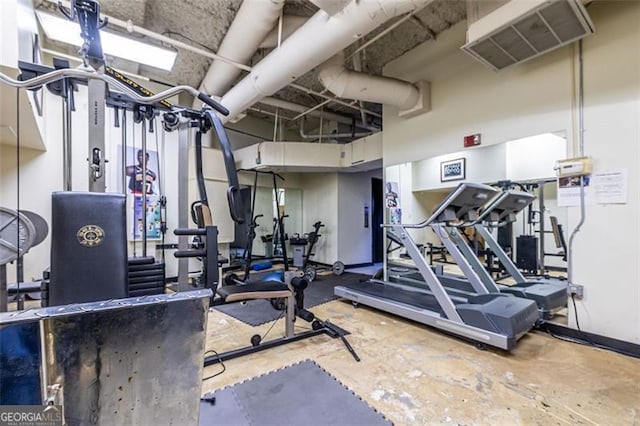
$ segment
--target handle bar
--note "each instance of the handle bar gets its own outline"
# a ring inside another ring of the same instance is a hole
[[[226,116],[229,114],[229,110],[204,93],[200,92],[192,87],[184,85],[176,86],[151,96],[141,96],[125,84],[104,74],[96,73],[92,68],[78,67],[80,68],[59,69],[24,81],[16,80],[0,72],[0,81],[6,84],[17,88],[34,89],[49,83],[66,78],[91,79],[96,79],[101,80],[111,86],[115,87],[129,96],[136,102],[143,104],[154,104],[161,101],[183,92],[189,93],[217,111]]]

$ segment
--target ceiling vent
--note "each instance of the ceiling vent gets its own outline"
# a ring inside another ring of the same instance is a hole
[[[512,0],[469,25],[467,32],[467,44],[461,48],[494,70],[499,70],[530,59],[594,33],[593,24],[581,2],[574,0]]]

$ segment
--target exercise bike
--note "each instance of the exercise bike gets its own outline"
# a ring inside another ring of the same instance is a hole
[[[316,265],[310,265],[309,262],[314,255],[313,249],[321,235],[319,232],[320,228],[325,226],[321,221],[317,221],[313,226],[314,230],[307,234],[301,236],[297,233],[293,234],[289,241],[292,248],[293,256],[293,266],[304,272],[304,276],[309,283],[315,280],[317,273]]]

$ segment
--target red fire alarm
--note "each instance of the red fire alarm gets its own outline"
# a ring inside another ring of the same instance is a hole
[[[471,147],[476,146],[481,144],[481,134],[476,134],[472,135],[466,136],[464,138],[464,147]]]

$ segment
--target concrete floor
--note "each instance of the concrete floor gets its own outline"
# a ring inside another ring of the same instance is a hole
[[[242,381],[305,359],[312,359],[397,425],[435,424],[546,425],[584,424],[633,425],[640,423],[640,360],[597,349],[562,341],[538,332],[528,333],[511,353],[493,349],[477,350],[473,345],[430,328],[364,307],[354,308],[349,302],[333,301],[312,309],[319,318],[328,319],[350,331],[349,339],[363,361],[356,363],[339,339],[320,336],[226,362],[226,372],[203,383],[203,393]],[[207,348],[220,352],[246,346],[251,335],[265,332],[273,323],[253,328],[213,309],[209,314]],[[266,339],[283,336],[284,325],[279,320]],[[219,371],[220,366],[211,366],[205,369],[205,377]],[[299,320],[300,329],[309,325]]]

